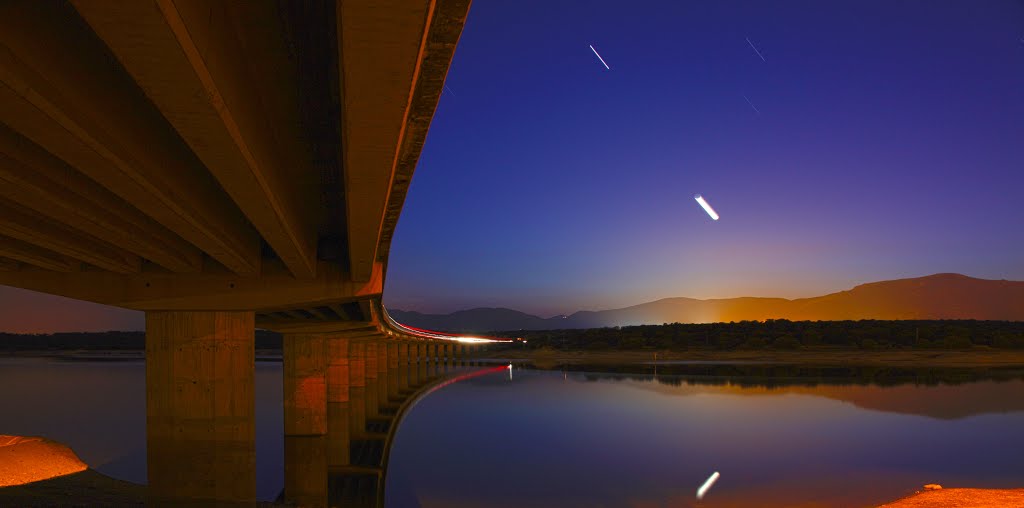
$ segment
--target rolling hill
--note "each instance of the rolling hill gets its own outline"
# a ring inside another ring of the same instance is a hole
[[[446,314],[427,314],[388,309],[391,316],[399,322],[417,327],[435,330],[467,332],[585,328],[647,324],[719,322],[774,319],[805,320],[843,320],[880,319],[884,320],[933,319],[1024,320],[1024,281],[988,280],[957,274],[943,273],[923,277],[876,282],[859,285],[851,289],[817,297],[796,299],[746,297],[721,299],[668,298],[624,308],[599,311],[582,311],[566,316],[544,318],[505,308],[477,308]]]

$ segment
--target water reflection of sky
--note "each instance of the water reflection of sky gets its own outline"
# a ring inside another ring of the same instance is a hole
[[[866,409],[834,397],[788,391],[708,386],[670,386],[641,381],[585,381],[583,375],[552,372],[518,372],[513,383],[498,376],[455,385],[421,402],[404,422],[393,449],[388,481],[389,506],[692,506],[696,488],[716,469],[723,475],[701,506],[818,506],[859,506],[898,497],[925,483],[982,486],[1017,486],[1023,469],[1024,412],[970,416],[951,420]],[[1024,397],[1024,382],[975,384],[977,395]],[[906,387],[907,402],[941,396],[948,387]],[[877,387],[848,387],[853,391],[886,391]]]
[[[145,364],[141,361],[95,362],[54,361],[36,358],[0,359],[0,386],[5,388],[0,420],[0,434],[43,436],[70,446],[87,465],[109,476],[137,483],[146,483],[146,439]],[[256,409],[257,496],[264,500],[276,498],[282,489],[283,425],[281,364],[256,362]]]
[[[895,498],[933,481],[949,486],[1019,487],[1024,470],[1024,381],[982,382],[950,386],[793,386],[771,389],[730,385],[666,384],[614,376],[594,381],[579,373],[516,370],[513,382],[502,372],[449,385],[420,400],[402,423],[390,457],[387,498],[389,507],[624,506],[641,508],[693,506],[695,489],[716,469],[723,475],[700,506],[860,506]],[[0,359],[0,385],[6,388],[0,419],[0,434],[41,435],[70,445],[86,463],[113,477],[144,483],[146,474],[144,365],[140,362],[59,362],[31,359]],[[260,499],[274,499],[282,487],[281,364],[257,363],[257,490]]]

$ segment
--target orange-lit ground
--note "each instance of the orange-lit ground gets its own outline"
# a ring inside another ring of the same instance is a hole
[[[20,485],[84,471],[88,468],[69,447],[40,437],[27,437],[0,435],[0,487]]]
[[[888,504],[884,504],[879,508],[938,508],[993,508],[1024,507],[1024,489],[983,489],[961,488],[950,488],[931,491],[924,491]]]

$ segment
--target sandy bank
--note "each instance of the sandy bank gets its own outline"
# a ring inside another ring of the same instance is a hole
[[[962,488],[949,488],[939,490],[923,491],[891,503],[880,505],[880,507],[889,508],[996,508],[1024,507],[1024,489],[984,489]]]

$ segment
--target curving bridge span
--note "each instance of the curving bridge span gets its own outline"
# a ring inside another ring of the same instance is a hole
[[[394,323],[380,305],[391,238],[469,8],[469,0],[132,0],[15,0],[0,3],[0,284],[141,311],[146,313],[146,380],[149,483],[154,496],[244,502],[255,498],[254,415],[254,330],[258,327],[284,333],[285,435],[327,436],[344,426],[357,435],[370,432],[355,400],[367,397],[369,376],[430,358],[444,363],[466,353],[464,348],[482,340],[417,330]],[[385,384],[380,408],[394,395]],[[355,417],[334,418],[343,406]],[[187,462],[195,467],[167,469]]]

